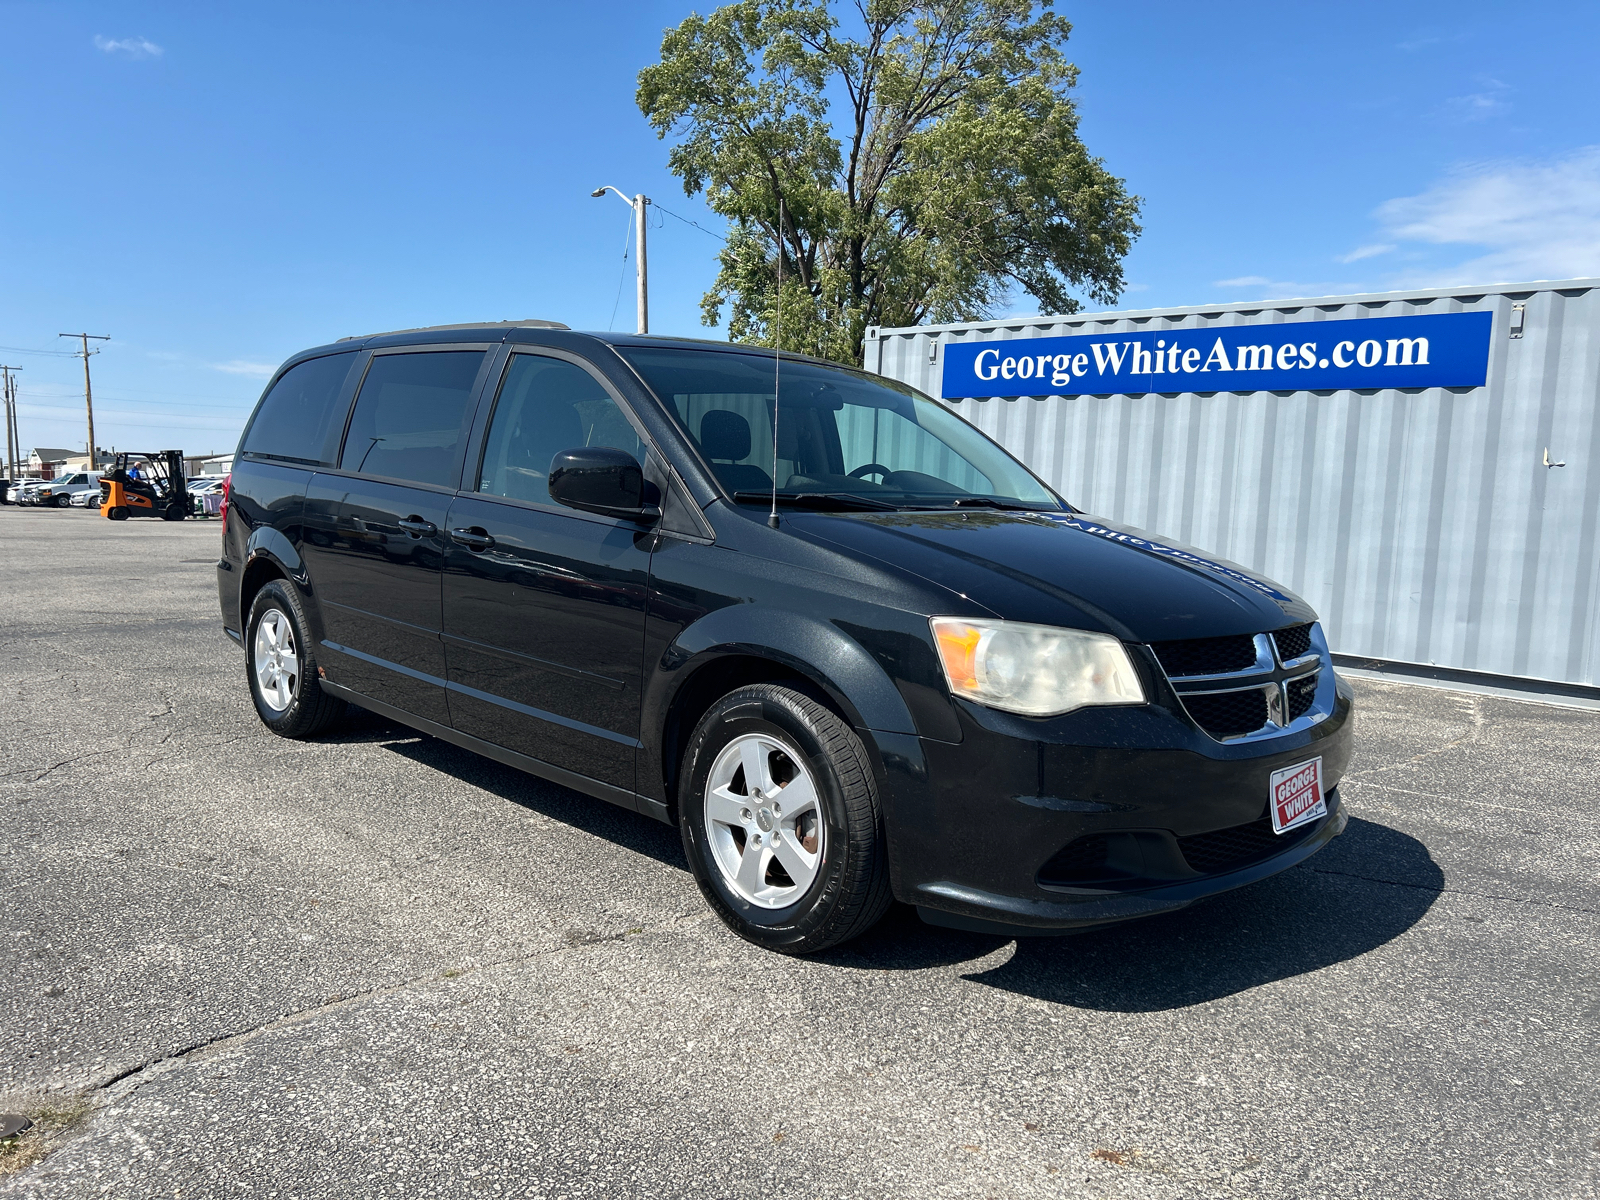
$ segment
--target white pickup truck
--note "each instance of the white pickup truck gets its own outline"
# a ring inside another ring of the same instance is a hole
[[[101,472],[97,470],[65,473],[51,480],[41,482],[24,489],[19,499],[20,504],[33,504],[43,506],[68,507],[75,495],[91,490],[98,493]]]

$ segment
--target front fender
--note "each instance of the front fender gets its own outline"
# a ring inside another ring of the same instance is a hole
[[[782,664],[827,693],[860,735],[873,761],[878,779],[888,845],[891,885],[897,897],[903,894],[896,828],[926,809],[926,765],[914,717],[894,679],[862,643],[838,624],[805,614],[749,602],[714,610],[683,629],[647,674],[644,711],[653,717],[644,722],[640,780],[666,780],[662,755],[670,734],[667,717],[684,686],[703,668],[730,656],[750,656]],[[670,800],[664,790],[659,800],[664,812]]]
[[[863,646],[836,625],[811,615],[757,604],[742,604],[716,609],[680,631],[651,672],[644,704],[647,712],[666,713],[683,682],[708,660],[729,655],[746,655],[782,662],[829,692],[857,728],[912,734],[917,732],[911,713],[889,675]]]

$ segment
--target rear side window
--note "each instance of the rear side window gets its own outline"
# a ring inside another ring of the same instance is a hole
[[[342,424],[343,411],[335,412],[336,402],[357,352],[345,352],[307,360],[291,368],[280,377],[259,404],[240,448],[244,453],[314,465],[329,465],[337,446],[338,426]]]
[[[564,360],[534,355],[516,354],[506,374],[486,441],[479,491],[521,500],[550,502],[547,477],[552,459],[561,451],[590,446],[614,447],[641,458],[642,443],[624,415],[602,386],[582,368]]]
[[[423,484],[454,486],[456,454],[469,401],[485,351],[451,351],[379,355],[374,358],[360,389],[339,465],[345,470]]]

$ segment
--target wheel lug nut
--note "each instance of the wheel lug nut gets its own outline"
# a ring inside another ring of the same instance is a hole
[[[746,821],[750,820],[752,816],[751,810],[747,808],[741,809],[741,818]]]
[[[751,839],[753,846],[760,846],[762,839],[760,834],[754,834]]]

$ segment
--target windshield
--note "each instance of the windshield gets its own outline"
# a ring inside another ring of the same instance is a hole
[[[779,497],[811,494],[846,495],[878,502],[871,507],[942,507],[991,503],[1060,511],[1064,506],[1045,486],[997,444],[928,397],[895,382],[849,370],[787,359],[781,363],[776,457],[773,438],[774,362],[771,355],[682,349],[621,347],[617,348],[662,400],[669,404],[726,490],[745,501],[744,493],[770,493],[776,475]]]
[[[50,484],[66,484],[72,480],[74,474],[70,473],[64,473],[46,482]]]

